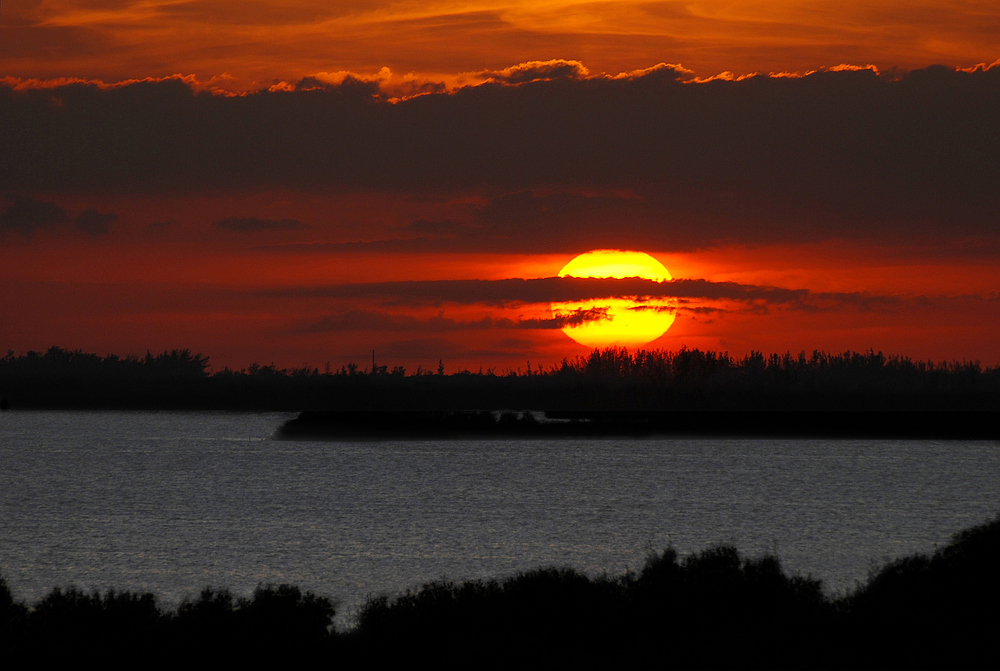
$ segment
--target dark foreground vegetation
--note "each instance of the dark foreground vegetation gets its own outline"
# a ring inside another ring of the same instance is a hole
[[[208,590],[173,611],[161,611],[152,595],[110,591],[103,595],[57,589],[30,608],[13,600],[6,584],[0,581],[0,652],[5,660],[36,663],[94,660],[113,666],[175,666],[180,663],[318,663],[335,666],[531,667],[586,668],[640,664],[650,668],[991,669],[996,667],[995,637],[1000,621],[1000,518],[963,532],[931,556],[915,555],[888,564],[850,595],[835,599],[824,596],[819,580],[784,575],[776,558],[745,559],[730,547],[711,548],[681,560],[672,549],[650,556],[639,574],[591,578],[565,567],[539,569],[505,579],[462,583],[434,582],[395,598],[373,597],[361,608],[355,629],[341,633],[332,628],[334,609],[330,601],[285,585],[259,588],[251,599],[234,599],[228,592]]]
[[[879,411],[942,410],[1000,410],[1000,368],[984,368],[977,362],[929,362],[875,353],[751,354],[740,359],[724,353],[683,349],[679,351],[606,349],[547,368],[527,366],[525,370],[446,373],[443,361],[434,371],[372,364],[366,370],[353,364],[334,370],[305,367],[291,370],[253,364],[249,369],[209,372],[209,357],[181,349],[143,357],[102,356],[52,347],[47,351],[0,357],[0,398],[8,408],[115,408],[178,409],[394,411],[542,410],[555,412],[709,410],[832,410]]]

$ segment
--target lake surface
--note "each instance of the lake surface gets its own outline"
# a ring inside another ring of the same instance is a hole
[[[349,623],[352,612],[370,594],[397,592],[429,580],[498,577],[546,565],[567,565],[594,575],[641,569],[646,552],[671,545],[683,555],[728,542],[750,557],[775,551],[787,572],[822,578],[829,593],[846,592],[883,561],[915,552],[930,552],[960,530],[1000,513],[1000,442],[712,439],[329,442],[270,441],[288,414],[108,412],[0,412],[0,566],[17,597],[32,602],[56,586],[152,591],[169,607],[209,585],[248,595],[258,583],[288,582],[340,601],[338,623]]]

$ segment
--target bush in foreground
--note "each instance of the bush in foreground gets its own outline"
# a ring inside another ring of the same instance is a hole
[[[13,599],[5,581],[0,578],[0,652],[7,661],[77,663],[91,658],[111,666],[173,666],[187,662],[370,665],[430,663],[438,667],[585,667],[636,664],[657,668],[994,668],[994,636],[1000,622],[1000,518],[963,532],[931,556],[915,555],[889,563],[849,596],[831,601],[823,594],[819,580],[785,575],[776,557],[742,558],[732,546],[714,547],[682,559],[671,549],[650,555],[640,574],[591,578],[570,568],[541,568],[501,580],[430,583],[395,598],[375,597],[362,606],[355,629],[340,633],[332,628],[334,607],[331,601],[288,585],[259,587],[251,599],[235,599],[228,591],[207,589],[175,611],[161,612],[153,595],[110,591],[105,594],[56,589],[29,609]]]

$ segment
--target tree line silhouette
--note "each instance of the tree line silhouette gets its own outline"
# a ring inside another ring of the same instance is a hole
[[[527,363],[524,369],[446,372],[443,360],[434,370],[418,367],[410,373],[402,366],[348,364],[336,369],[304,366],[290,369],[256,363],[245,369],[209,372],[209,357],[184,349],[136,357],[104,356],[53,347],[43,353],[32,351],[18,356],[11,351],[0,359],[0,396],[9,407],[81,407],[274,410],[474,410],[512,408],[562,410],[787,409],[908,409],[995,410],[1000,407],[1000,367],[984,367],[977,361],[920,361],[876,352],[749,354],[738,358],[725,353],[683,348],[677,351],[607,348],[547,367]]]
[[[590,577],[571,568],[540,568],[502,579],[455,582],[439,580],[395,596],[372,596],[359,609],[354,627],[342,631],[334,628],[335,602],[288,585],[258,587],[251,598],[235,598],[229,591],[208,588],[173,610],[162,610],[153,594],[113,591],[88,593],[74,588],[56,589],[31,606],[15,600],[5,580],[0,577],[0,658],[14,662],[77,662],[90,658],[111,666],[146,665],[169,667],[191,662],[415,665],[422,662],[449,668],[531,666],[572,668],[635,664],[664,669],[766,668],[867,669],[995,668],[994,635],[1000,623],[1000,518],[961,532],[931,555],[916,554],[887,563],[848,595],[825,596],[820,579],[786,575],[775,555],[747,559],[730,546],[713,547],[683,558],[672,548],[650,553],[640,572]]]
[[[146,357],[130,356],[122,357],[112,354],[103,357],[78,350],[68,350],[53,346],[43,353],[32,351],[17,357],[11,349],[0,361],[0,369],[5,377],[31,377],[48,378],[158,381],[172,379],[200,379],[207,376],[209,357],[191,353],[189,349],[174,350],[157,355],[147,352]]]

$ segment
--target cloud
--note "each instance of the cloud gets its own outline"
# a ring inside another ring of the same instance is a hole
[[[392,231],[402,237],[334,242],[313,242],[268,246],[268,250],[307,253],[389,252],[406,253],[437,252],[556,253],[580,252],[611,246],[630,249],[669,249],[677,251],[703,246],[717,235],[725,240],[735,237],[732,232],[746,228],[741,219],[745,214],[733,213],[734,220],[712,229],[697,218],[683,216],[690,205],[658,197],[626,191],[588,189],[568,191],[522,190],[492,196],[470,206],[467,220],[421,220]],[[754,240],[789,242],[810,237],[815,231],[797,221],[790,228],[780,221],[756,223],[752,228]]]
[[[177,78],[106,87],[83,83],[37,88],[0,87],[0,118],[17,119],[17,134],[1,131],[5,158],[0,164],[0,182],[15,190],[52,193],[112,189],[128,192],[288,189],[391,192],[409,195],[474,195],[482,205],[451,233],[413,230],[417,238],[441,235],[455,249],[549,248],[582,237],[580,244],[606,246],[612,233],[639,247],[648,239],[682,246],[841,238],[1000,236],[1000,134],[990,132],[1000,114],[1000,66],[964,72],[939,66],[888,77],[869,69],[817,72],[804,77],[756,77],[695,83],[679,68],[664,66],[617,77],[590,74],[573,61],[550,61],[493,71],[493,82],[390,103],[376,82],[346,77],[338,83],[320,82],[309,90],[277,90],[227,97],[196,91],[191,83]],[[235,230],[263,230],[272,226],[233,218]],[[428,221],[454,218],[427,211]]]
[[[0,216],[0,231],[5,230],[12,231],[23,237],[32,237],[36,231],[53,227],[68,221],[70,216],[63,208],[51,203],[40,201],[24,196],[15,196],[12,203]]]
[[[23,237],[30,238],[38,231],[47,229],[52,230],[62,227],[72,220],[76,229],[92,237],[107,235],[111,227],[119,218],[118,214],[113,212],[102,213],[94,208],[87,208],[71,219],[69,211],[50,202],[38,201],[26,196],[13,197],[13,202],[0,216],[0,231],[7,230],[14,232]]]
[[[445,93],[448,89],[443,82],[419,79],[410,74],[399,75],[394,73],[387,67],[383,67],[375,74],[365,74],[348,71],[320,72],[304,77],[294,84],[282,81],[268,88],[270,92],[285,91],[336,90],[340,88],[352,89],[358,92],[366,93],[372,97],[393,102],[415,96],[433,93]]]
[[[507,308],[528,304],[546,304],[552,302],[573,302],[615,297],[632,297],[640,299],[680,298],[682,310],[708,306],[691,305],[691,301],[737,301],[757,311],[773,306],[812,312],[840,309],[847,307],[863,311],[887,310],[909,303],[918,303],[927,297],[906,298],[894,295],[882,295],[865,292],[814,292],[807,290],[693,279],[678,279],[662,282],[636,278],[619,279],[551,277],[534,279],[470,280],[435,280],[347,284],[319,287],[281,288],[256,293],[273,298],[319,297],[352,300],[380,301],[384,305],[437,305],[448,303],[467,305],[488,305]],[[600,313],[590,313],[568,317],[583,320],[601,318]]]
[[[111,46],[113,41],[106,35],[101,32],[87,27],[77,26],[35,24],[15,17],[11,19],[7,17],[7,3],[3,3],[3,9],[0,18],[0,61],[16,54],[19,59],[36,60],[40,62],[64,60],[82,56],[95,56],[104,52]]]
[[[407,230],[417,233],[436,235],[452,235],[463,232],[468,226],[460,222],[449,220],[430,220],[422,218],[415,221],[407,227]]]
[[[352,310],[339,314],[324,316],[307,324],[300,329],[299,333],[316,333],[358,331],[401,332],[412,333],[428,331],[435,332],[472,331],[494,329],[514,329],[551,330],[607,318],[607,309],[576,310],[550,318],[498,318],[489,316],[476,320],[457,320],[445,317],[442,312],[431,318],[421,318],[411,315],[368,310]]]
[[[508,84],[522,84],[527,82],[561,80],[581,80],[588,77],[589,71],[580,61],[559,59],[544,61],[530,61],[500,70],[487,70],[475,74],[475,78],[493,82],[500,82]]]
[[[265,245],[255,248],[260,250],[296,253],[339,253],[362,252],[383,252],[392,253],[396,252],[409,253],[424,251],[431,252],[453,251],[456,247],[454,241],[444,238],[419,237],[365,241],[291,243],[276,245]]]
[[[110,226],[118,220],[118,216],[115,212],[101,213],[92,207],[80,212],[75,221],[77,229],[92,237],[98,237],[106,235],[110,232]]]
[[[164,15],[163,19],[174,18],[212,25],[218,24],[261,25],[271,27],[292,24],[311,24],[320,20],[374,7],[378,3],[367,0],[341,0],[336,3],[288,2],[271,2],[242,0],[237,9],[232,3],[225,0],[199,0],[157,4],[156,11]]]
[[[216,227],[228,231],[251,232],[270,230],[299,230],[311,228],[310,226],[300,221],[293,219],[284,219],[280,220],[262,219],[250,217],[243,218],[235,217],[228,217],[215,222]]]

